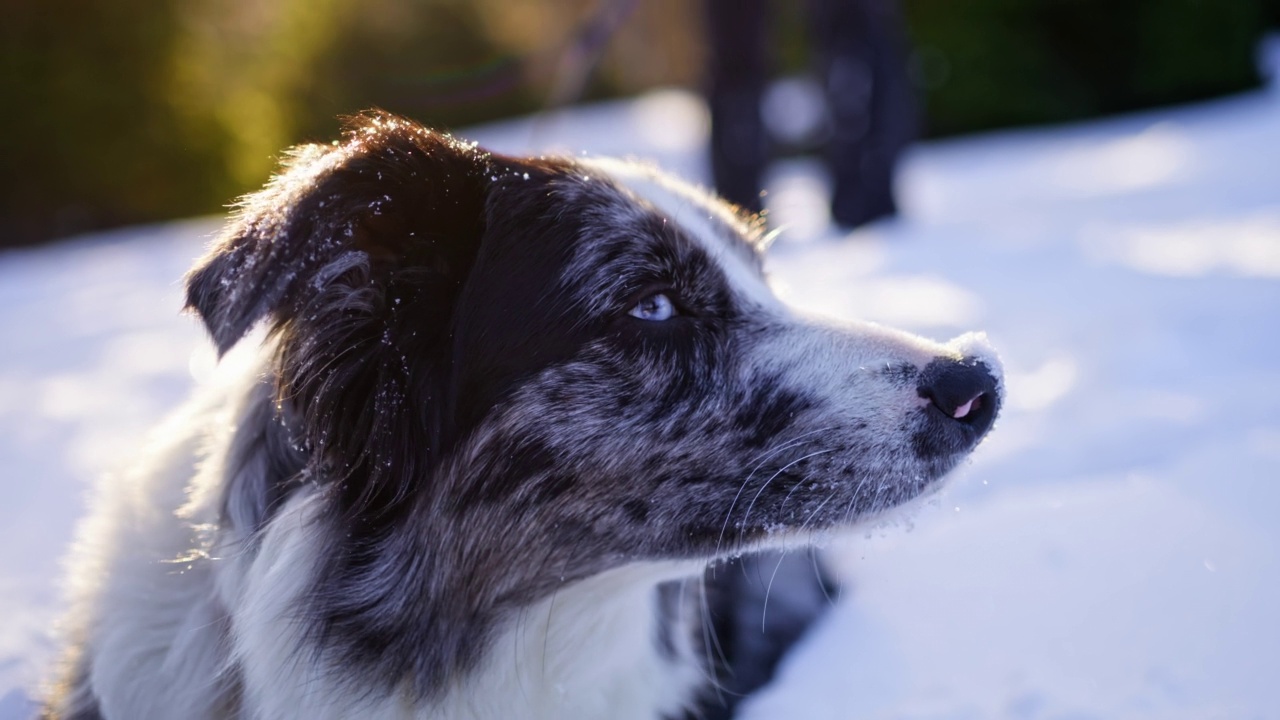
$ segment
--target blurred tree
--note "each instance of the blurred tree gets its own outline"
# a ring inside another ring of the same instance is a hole
[[[263,182],[281,148],[300,141],[332,138],[339,125],[338,116],[376,106],[411,115],[438,127],[453,127],[537,109],[547,94],[561,51],[599,3],[589,0],[276,0],[20,0],[8,3],[0,32],[0,94],[9,100],[0,124],[0,247],[109,225],[209,213]],[[594,98],[674,81],[692,83],[699,65],[695,35],[679,0],[652,0],[615,36],[587,93]]]
[[[303,140],[328,140],[338,131],[338,116],[377,106],[443,125],[472,122],[532,107],[531,98],[524,94],[518,67],[491,42],[472,4],[463,0],[281,0],[257,3],[250,0],[195,0],[182,6],[177,29],[181,50],[173,56],[172,98],[185,122],[194,128],[212,124],[212,133],[227,140],[224,152],[233,184],[243,190],[261,183],[281,148]]]
[[[1259,81],[1254,53],[1263,29],[1262,3],[1277,0],[970,0],[959,4],[948,0],[903,0],[916,45],[915,74],[926,95],[931,134],[942,135],[1014,125],[1057,122],[1163,104],[1195,100],[1255,86]]]
[[[21,0],[7,0],[0,28],[0,205],[0,246],[111,225],[212,212],[263,181],[280,149],[297,141],[330,139],[338,126],[335,117],[375,105],[448,128],[540,108],[547,100],[564,49],[579,42],[583,23],[625,0]],[[915,39],[914,77],[925,92],[934,135],[1025,123],[1058,121],[1241,90],[1257,82],[1252,49],[1266,22],[1280,22],[1280,0],[901,0]],[[658,85],[698,86],[704,69],[697,4],[681,0],[638,0],[628,21],[611,36],[584,92],[588,99],[627,94]],[[784,11],[783,68],[801,69],[807,56],[797,20]]]
[[[229,190],[221,164],[221,141],[216,135],[194,135],[164,101],[175,36],[175,3],[152,0],[57,0],[53,2],[27,1],[6,3],[0,30],[0,96],[5,97],[5,111],[0,114],[0,244],[55,235],[120,222],[209,211],[208,198]]]

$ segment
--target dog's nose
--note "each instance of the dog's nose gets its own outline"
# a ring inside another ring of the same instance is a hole
[[[921,374],[917,391],[919,396],[930,401],[933,407],[951,420],[968,426],[975,433],[975,441],[989,430],[995,418],[1000,402],[997,380],[984,362],[971,358],[960,360],[948,358],[936,358],[926,365]]]

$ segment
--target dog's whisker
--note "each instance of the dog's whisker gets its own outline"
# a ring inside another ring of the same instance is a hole
[[[854,490],[851,494],[844,514],[844,522],[847,524],[852,522],[857,512],[856,506],[863,495],[863,490],[866,486],[866,476],[860,475]]]
[[[814,577],[824,597],[829,605],[834,605],[836,601],[832,597],[829,591],[829,584],[819,563],[818,553],[811,550],[809,553]],[[840,578],[835,579],[836,588],[840,588]]]
[[[803,535],[809,528],[811,522],[828,502],[829,502],[837,496],[838,492],[832,492],[817,506],[810,512],[800,527],[799,534]]]
[[[544,628],[542,649],[541,666],[543,677],[545,678],[547,674],[547,651],[551,636],[552,617],[554,613],[556,600],[560,590],[560,586],[553,590],[549,600],[547,616]]]
[[[806,474],[802,479],[793,484],[792,488],[788,492],[779,506],[779,514],[784,509],[786,504],[797,491],[805,487],[806,484],[811,482],[813,476],[810,474]]]
[[[786,450],[790,449],[801,443],[806,439],[818,434],[830,431],[835,429],[836,425],[830,425],[802,433],[777,446],[761,452],[756,457],[751,459],[748,464],[753,466],[753,470],[758,469],[763,462]]]
[[[699,607],[701,632],[706,666],[699,664],[699,671],[723,703],[725,690],[716,672],[716,667],[729,668],[729,661],[722,647],[708,603],[705,574],[698,576],[699,587],[697,593]]]
[[[739,541],[745,532],[748,524],[751,512],[756,502],[771,482],[787,470],[795,465],[808,459],[835,451],[835,448],[827,448],[803,456],[792,461],[781,468],[762,484],[744,513],[739,533]]]
[[[831,429],[835,426],[821,428],[804,433],[770,450],[763,453],[755,460],[751,461],[752,468],[740,485],[738,491],[725,513],[725,518],[715,548],[715,555],[718,556],[722,548],[723,539],[729,523],[732,517],[733,510],[745,489],[758,470],[771,458],[802,443],[807,438]]]
[[[764,598],[762,603],[761,618],[761,634],[767,634],[767,615],[768,605],[774,581],[789,550],[785,549],[779,554],[779,558],[767,584]]]

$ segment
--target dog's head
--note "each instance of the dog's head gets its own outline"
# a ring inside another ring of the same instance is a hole
[[[831,325],[799,317],[775,298],[762,275],[760,230],[709,195],[639,166],[612,161],[501,157],[391,115],[371,114],[354,121],[341,143],[298,149],[273,183],[246,200],[232,224],[189,278],[189,299],[223,352],[266,317],[277,351],[274,368],[280,405],[308,462],[307,475],[322,481],[333,520],[345,525],[345,537],[375,544],[412,528],[415,538],[448,531],[471,565],[521,563],[506,576],[581,576],[635,560],[709,558],[853,522],[920,495],[972,449],[992,425],[1002,396],[995,356],[976,335],[941,345],[872,325]]]

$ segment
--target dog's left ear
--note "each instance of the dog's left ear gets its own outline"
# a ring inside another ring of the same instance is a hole
[[[272,315],[277,323],[285,322],[334,283],[372,285],[380,275],[409,272],[430,283],[430,275],[455,288],[468,271],[483,229],[486,182],[491,173],[491,156],[473,146],[431,131],[411,121],[384,113],[367,113],[350,121],[341,144],[300,146],[289,153],[278,174],[262,190],[241,200],[239,210],[207,254],[187,276],[187,306],[200,315],[222,355],[260,320]],[[356,293],[346,293],[354,305],[369,299]]]

